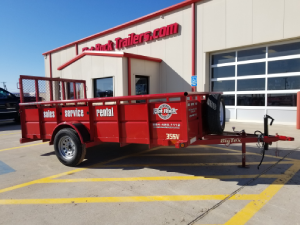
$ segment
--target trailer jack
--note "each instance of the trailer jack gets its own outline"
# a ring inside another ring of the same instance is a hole
[[[264,118],[264,134],[259,131],[255,131],[254,135],[255,134],[258,132],[260,132],[260,135],[258,137],[258,145],[259,147],[259,143],[260,139],[263,139],[262,144],[263,149],[262,150],[262,158],[259,165],[257,167],[258,170],[264,159],[265,153],[265,151],[269,149],[269,145],[273,144],[271,143],[273,142],[269,143],[264,142],[264,138],[265,136],[269,137],[268,124],[268,119],[271,119],[271,121],[270,125],[271,127],[274,121],[274,120],[275,119],[270,116],[266,114]]]

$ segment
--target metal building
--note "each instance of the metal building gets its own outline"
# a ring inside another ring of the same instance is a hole
[[[276,118],[277,123],[296,124],[296,94],[300,89],[300,0],[187,0],[180,3],[118,26],[44,53],[45,61],[45,73],[47,77],[54,77],[84,79],[87,81],[88,97],[114,96],[162,93],[194,90],[199,91],[222,91],[224,95],[227,119],[242,121],[262,121],[263,115],[267,113]],[[196,78],[197,84],[196,88],[191,86],[191,78]]]

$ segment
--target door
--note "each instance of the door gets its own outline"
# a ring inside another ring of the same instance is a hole
[[[137,75],[135,78],[135,89],[136,95],[144,95],[149,94],[149,77],[145,76],[143,76]]]
[[[149,94],[149,77],[145,76],[143,76],[137,75],[135,78],[135,89],[136,95],[145,95]],[[139,100],[135,102],[139,103],[143,103],[146,101],[144,100]]]

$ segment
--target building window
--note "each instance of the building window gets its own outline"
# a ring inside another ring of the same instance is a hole
[[[300,57],[299,59],[295,59],[281,60],[272,61],[268,62],[268,74],[285,73],[296,72],[300,72]]]
[[[269,58],[276,57],[284,56],[295,55],[300,54],[300,42],[295,42],[297,43],[293,43],[281,45],[270,46],[268,52],[268,56]]]
[[[237,105],[240,106],[264,106],[265,104],[265,95],[263,94],[238,94],[237,97]]]
[[[237,57],[237,61],[245,61],[250,60],[261,59],[265,58],[266,49],[264,46],[263,48],[259,48],[246,50],[239,51],[236,53],[238,53]]]
[[[286,77],[280,77],[268,78],[268,90],[295,90],[300,89],[300,76],[288,76]]]
[[[265,79],[263,78],[260,78],[256,79],[243,79],[237,80],[237,91],[258,91],[265,90]]]
[[[289,93],[287,94],[281,93],[279,94],[268,94],[268,99],[267,97],[268,105],[269,106],[297,106],[297,94],[295,93]]]
[[[245,64],[237,65],[237,76],[244,76],[257,75],[261,75],[265,74],[265,62],[260,62],[262,63],[255,63]]]
[[[230,53],[226,53],[214,55],[212,57],[212,62],[214,65],[217,64],[227,63],[234,62],[235,60],[235,52],[228,52]]]
[[[113,77],[106,77],[108,78],[104,78],[94,79],[94,97],[112,97],[114,96],[113,89],[114,91],[113,84]]]
[[[235,104],[235,95],[224,95],[222,96],[223,102],[226,104],[224,105],[230,106],[234,106]]]
[[[297,42],[265,46],[248,49],[244,49],[211,55],[210,78],[210,90],[214,92],[223,92],[223,99],[227,107],[232,108],[249,108],[254,107],[267,110],[270,107],[296,107],[296,94],[300,89],[300,41]]]
[[[234,77],[235,75],[235,66],[225,66],[221,67],[218,67],[212,68],[212,78],[217,78]]]
[[[222,81],[213,81],[212,84],[212,91],[215,92],[219,92],[234,91],[235,89],[235,84],[234,80],[228,80],[230,81],[224,80],[220,80]]]

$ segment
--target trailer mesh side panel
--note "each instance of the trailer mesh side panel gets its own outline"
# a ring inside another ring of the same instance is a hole
[[[39,80],[38,83],[39,101],[50,101],[50,94],[49,81],[41,80]]]
[[[34,102],[52,101],[63,100],[84,99],[85,95],[84,89],[86,85],[82,82],[76,82],[76,83],[65,80],[67,79],[57,80],[51,80],[51,78],[47,79],[40,80],[36,78],[29,79],[28,77],[21,79],[22,84],[23,98],[23,103]],[[64,94],[63,92],[64,89]]]
[[[35,102],[36,100],[35,82],[34,80],[24,79],[22,81],[23,92],[24,102]]]

